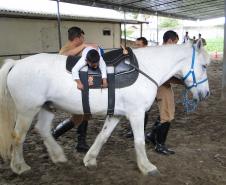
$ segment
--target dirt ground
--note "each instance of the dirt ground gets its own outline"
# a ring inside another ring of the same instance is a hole
[[[125,133],[128,126],[126,119],[122,120],[113,133],[109,140],[104,146],[98,158],[98,166],[94,169],[88,169],[83,165],[82,161],[84,154],[77,153],[74,149],[76,139],[76,129],[73,129],[57,140],[64,149],[69,161],[65,164],[57,165],[53,164],[48,155],[40,136],[35,131],[32,126],[24,144],[24,153],[26,162],[32,167],[31,171],[20,176],[13,174],[8,165],[0,161],[0,185],[99,185],[144,185],[148,184],[153,185],[226,185],[226,117],[225,104],[220,100],[221,90],[222,62],[212,62],[208,69],[211,94],[210,98],[206,101],[200,104],[196,112],[187,114],[183,112],[183,107],[179,102],[176,106],[176,117],[168,136],[167,144],[176,151],[175,155],[166,156],[160,155],[155,153],[152,145],[146,145],[147,153],[151,162],[158,167],[161,175],[157,177],[144,177],[137,168],[136,159],[134,149],[133,140],[125,138]],[[92,144],[103,124],[103,118],[94,118],[90,123],[88,129],[88,143]],[[150,118],[148,126],[150,128],[159,113],[155,104],[150,113]],[[56,124],[70,115],[62,112],[58,112],[53,124]],[[176,99],[180,98],[181,89],[179,86],[175,91]]]

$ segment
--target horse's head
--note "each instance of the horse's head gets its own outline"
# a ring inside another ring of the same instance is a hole
[[[182,70],[183,80],[188,89],[192,92],[193,96],[193,99],[200,101],[204,100],[205,98],[209,96],[209,87],[207,75],[207,66],[210,62],[210,58],[208,54],[204,49],[201,42],[199,42],[194,45],[192,45],[192,59],[189,58],[190,61],[184,66]]]

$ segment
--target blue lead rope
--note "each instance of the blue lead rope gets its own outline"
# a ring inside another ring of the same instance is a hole
[[[201,84],[207,81],[208,79],[206,78],[198,82],[197,83],[195,74],[194,70],[195,56],[195,48],[193,45],[192,50],[193,48],[192,55],[192,60],[191,67],[188,73],[183,77],[183,81],[184,81],[191,75],[193,80],[193,84],[191,85],[186,87],[186,88],[182,93],[182,100],[179,100],[179,101],[184,107],[184,111],[187,113],[194,112],[197,108],[197,101],[193,100],[194,99],[189,99],[188,92],[191,88],[196,87],[200,84]]]
[[[182,100],[180,101],[182,104],[184,108],[184,112],[189,113],[196,111],[197,107],[198,104],[196,103],[198,102],[192,99],[189,99],[188,92],[189,92],[186,88],[182,93]]]
[[[191,88],[196,87],[200,84],[203,83],[208,80],[207,78],[199,82],[196,81],[195,73],[194,71],[195,55],[195,48],[193,45],[192,50],[192,60],[191,67],[188,73],[183,77],[183,81],[184,81],[191,75],[192,75],[193,83],[192,85],[186,87],[186,88],[182,93],[182,99],[176,102],[178,103],[182,103],[182,104],[184,108],[184,112],[189,113],[196,111],[197,107],[197,101],[193,100],[194,99],[189,99],[188,93]]]

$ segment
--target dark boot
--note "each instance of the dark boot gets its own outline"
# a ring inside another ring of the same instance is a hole
[[[175,151],[166,147],[165,143],[167,138],[168,132],[170,128],[171,123],[169,122],[168,121],[166,128],[165,127],[164,138],[164,144],[166,148],[166,150],[167,150],[169,154],[175,154]]]
[[[89,147],[86,142],[86,135],[87,131],[88,121],[83,121],[78,127],[77,131],[78,137],[78,142],[76,148],[77,151],[80,152],[86,153],[89,149]]]
[[[153,143],[151,144],[156,145],[156,137],[157,133],[156,135],[157,131],[157,128],[160,124],[160,118],[158,117],[156,121],[153,126],[152,125],[151,131],[146,132],[145,135],[145,139],[146,143]]]
[[[165,123],[160,124],[157,128],[156,135],[156,142],[155,151],[158,153],[165,155],[173,154],[176,153],[172,150],[167,148],[165,144],[165,143],[167,136],[170,126],[170,123],[167,122]]]
[[[65,120],[59,124],[57,126],[55,129],[52,129],[52,136],[56,139],[63,134],[74,127],[74,125],[73,121],[69,120],[71,119],[67,119]]]

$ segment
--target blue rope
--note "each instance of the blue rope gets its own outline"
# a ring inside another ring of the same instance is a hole
[[[189,99],[188,92],[190,92],[186,89],[182,92],[181,96],[182,94],[182,99],[176,102],[178,103],[182,103],[182,104],[184,108],[184,112],[189,113],[196,111],[197,107],[197,105],[198,105],[196,101],[192,99]]]

